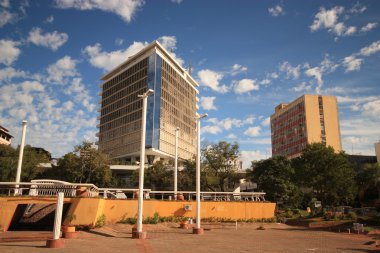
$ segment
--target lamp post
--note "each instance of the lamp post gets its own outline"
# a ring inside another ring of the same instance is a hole
[[[177,200],[177,193],[178,175],[178,142],[179,132],[180,128],[178,126],[175,130],[175,156],[174,179],[174,199]]]
[[[16,183],[18,183],[20,183],[21,175],[22,164],[24,147],[25,145],[25,140],[26,132],[27,122],[28,121],[24,120],[22,122],[22,135],[20,147],[18,162],[17,170],[16,175]],[[19,189],[19,185],[17,184],[16,187],[15,195],[17,195],[21,193]]]
[[[145,239],[146,235],[147,234],[142,232],[142,227],[143,205],[143,200],[144,194],[143,190],[144,186],[144,176],[145,154],[145,147],[146,131],[147,97],[155,93],[152,89],[148,89],[144,94],[137,96],[143,99],[142,117],[141,132],[141,142],[140,159],[139,182],[138,208],[137,231],[133,233],[133,238],[141,239]]]
[[[208,114],[204,114],[200,115],[197,114],[197,118],[196,116],[197,122],[197,148],[196,169],[196,227],[193,228],[193,234],[203,234],[204,230],[201,227],[201,220],[200,195],[200,120],[208,116]]]

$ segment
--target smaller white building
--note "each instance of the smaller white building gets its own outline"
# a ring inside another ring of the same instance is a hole
[[[5,145],[9,145],[11,144],[11,140],[13,137],[14,136],[10,135],[8,129],[5,128],[0,125],[0,144]]]

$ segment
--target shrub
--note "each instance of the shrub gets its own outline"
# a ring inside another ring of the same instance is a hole
[[[96,227],[101,227],[105,225],[106,223],[106,218],[105,214],[101,214],[103,215],[100,215],[97,219],[95,226]]]
[[[357,219],[358,218],[356,213],[354,212],[349,212],[347,215],[349,219],[356,221]]]

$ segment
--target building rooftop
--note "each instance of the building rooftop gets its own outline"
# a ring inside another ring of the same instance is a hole
[[[157,40],[155,40],[140,51],[134,55],[129,57],[127,60],[120,64],[103,76],[102,75],[101,80],[105,81],[114,76],[125,69],[128,66],[135,61],[140,57],[151,50],[156,49],[157,49],[162,53],[163,53],[180,73],[186,77],[186,79],[194,85],[194,87],[198,87],[199,85],[198,84],[191,76],[177,61]]]

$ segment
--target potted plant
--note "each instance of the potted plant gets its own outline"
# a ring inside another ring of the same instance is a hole
[[[76,228],[75,226],[71,224],[76,218],[76,215],[71,213],[70,213],[66,216],[63,227],[62,228],[63,237],[68,239],[75,238],[76,238],[77,235]]]

